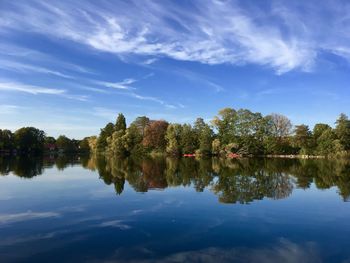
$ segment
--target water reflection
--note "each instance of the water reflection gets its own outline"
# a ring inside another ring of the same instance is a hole
[[[201,192],[208,189],[217,195],[220,202],[225,203],[240,203],[245,204],[265,198],[276,199],[281,199],[289,197],[295,187],[306,189],[310,187],[313,181],[318,189],[326,189],[336,186],[339,194],[345,202],[350,198],[350,160],[308,160],[274,159],[249,159],[231,160],[214,158],[197,160],[186,158],[181,159],[165,158],[149,158],[139,159],[127,158],[123,159],[111,158],[105,158],[101,156],[86,156],[66,155],[57,157],[51,156],[39,159],[23,158],[0,158],[0,175],[7,175],[11,173],[24,178],[32,178],[42,174],[44,169],[55,167],[61,171],[69,166],[80,165],[86,169],[96,171],[105,184],[114,186],[116,194],[122,195],[126,181],[137,192],[146,192],[151,189],[162,189],[179,186],[194,187],[196,191]]]

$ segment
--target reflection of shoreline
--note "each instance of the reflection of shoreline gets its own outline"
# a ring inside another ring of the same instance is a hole
[[[286,198],[292,193],[294,186],[305,189],[309,188],[313,182],[318,189],[326,189],[337,186],[339,195],[346,201],[350,195],[350,160],[305,159],[285,158],[255,158],[229,159],[217,158],[201,159],[183,158],[179,159],[166,157],[135,159],[130,157],[121,159],[115,158],[106,158],[102,156],[91,156],[63,155],[56,158],[0,158],[0,175],[6,175],[10,173],[25,178],[32,178],[43,173],[45,169],[55,167],[60,171],[69,166],[79,165],[86,169],[98,171],[100,178],[108,185],[114,185],[116,194],[122,194],[126,180],[136,192],[145,192],[155,189],[164,189],[169,187],[188,186],[193,187],[199,192],[209,189],[218,196],[220,202],[229,203],[248,203],[265,198],[278,199]]]
[[[328,159],[326,156],[320,155],[266,155],[261,157],[272,158],[280,158],[297,159]]]

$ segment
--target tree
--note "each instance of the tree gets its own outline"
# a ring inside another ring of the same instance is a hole
[[[213,132],[212,129],[208,126],[210,125],[206,125],[201,129],[199,137],[199,147],[200,153],[206,155],[210,155],[212,152]]]
[[[273,137],[280,139],[289,136],[292,130],[292,125],[290,121],[286,116],[274,113],[269,115],[266,117],[270,120],[271,126],[271,132]]]
[[[145,131],[146,127],[150,124],[150,119],[148,117],[144,116],[139,116],[141,117],[138,117],[133,121],[131,125],[135,125],[139,131],[142,137],[144,136]]]
[[[155,121],[151,123],[147,128],[146,126],[144,137],[142,142],[145,147],[152,150],[163,151],[165,150],[167,142],[166,143],[165,135],[167,130],[168,124],[169,126],[168,122],[161,120],[157,121]]]
[[[65,136],[64,135],[60,135],[57,139],[56,141],[56,145],[58,149],[64,152],[71,152],[76,151],[76,149],[73,141],[71,140]]]
[[[347,115],[346,115],[342,113],[339,117],[336,122],[336,125],[335,132],[339,140],[345,151],[346,151],[350,150],[350,122],[348,119]]]
[[[113,123],[108,123],[102,130],[101,128],[100,134],[97,140],[97,143],[96,148],[98,152],[104,152],[106,148],[107,144],[107,138],[110,137],[113,133],[115,128]]]
[[[298,126],[295,126],[294,134],[295,132],[294,138],[294,142],[296,146],[300,149],[300,153],[303,154],[311,154],[312,148],[312,134],[307,125],[297,125]]]
[[[336,135],[332,129],[332,128],[328,126],[329,128],[324,129],[321,135],[319,135],[317,134],[318,137],[316,141],[317,146],[316,150],[317,154],[324,155],[329,155],[335,153],[336,147]]]
[[[1,130],[0,128],[0,152],[3,151],[12,151],[12,150],[14,147],[14,137],[13,133],[9,130]]]
[[[263,152],[263,141],[266,130],[266,122],[260,113],[254,113],[246,109],[241,109],[237,111],[236,134],[236,142],[239,146],[239,150],[241,153],[252,154],[258,154]]]
[[[318,123],[316,124],[315,125],[313,129],[313,136],[315,140],[316,142],[320,136],[327,130],[332,129],[328,124]]]
[[[271,154],[269,153],[276,154],[289,154],[294,153],[293,149],[288,138],[291,133],[292,129],[292,125],[290,120],[285,116],[278,114],[273,113],[273,114],[268,115],[264,118],[266,125],[266,135],[264,138],[264,144],[265,152]]]
[[[193,127],[194,131],[198,134],[200,134],[205,127],[206,129],[207,124],[205,122],[203,118],[197,118],[195,122],[194,121],[194,125]]]
[[[87,153],[90,152],[89,139],[89,137],[85,137],[84,139],[79,141],[79,151]]]
[[[127,155],[127,151],[125,145],[125,131],[121,130],[113,132],[112,136],[109,136],[107,139],[107,152],[111,155],[121,156],[125,156]]]
[[[88,136],[88,141],[90,150],[91,152],[95,153],[97,148],[97,137],[95,136],[90,136],[89,138]]]
[[[180,141],[182,152],[188,154],[194,153],[198,144],[196,135],[190,124],[184,124],[182,127],[182,131],[180,137]]]
[[[124,142],[125,150],[126,150],[128,154],[138,154],[142,153],[143,149],[142,144],[142,135],[140,130],[134,123],[132,124],[131,124],[129,128],[128,127],[124,136]]]
[[[235,141],[236,133],[236,125],[237,115],[235,110],[231,108],[225,108],[221,110],[220,110],[217,117],[216,115],[212,121],[213,126],[215,127],[218,132],[218,137],[222,144],[228,144],[234,141]]]
[[[165,135],[167,143],[166,150],[167,153],[173,155],[177,155],[181,153],[181,147],[180,142],[182,131],[182,126],[179,124],[170,124],[167,128],[166,135]]]
[[[20,153],[33,153],[35,154],[42,153],[44,148],[45,135],[44,131],[38,129],[33,127],[24,127],[17,130],[14,134],[14,138],[15,146]]]
[[[126,120],[123,114],[121,113],[119,113],[114,128],[115,131],[125,131],[126,129]]]

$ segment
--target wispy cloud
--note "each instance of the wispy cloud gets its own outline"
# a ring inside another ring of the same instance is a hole
[[[19,92],[26,93],[34,95],[55,95],[68,99],[76,100],[81,101],[87,101],[89,97],[88,95],[72,94],[68,93],[65,89],[61,89],[46,87],[39,86],[33,85],[29,85],[21,83],[9,81],[0,81],[0,90],[12,92]]]
[[[62,89],[49,88],[37,86],[29,85],[13,82],[0,82],[0,90],[11,91],[15,91],[33,94],[35,95],[40,94],[60,95],[64,94],[66,91]]]
[[[159,59],[155,58],[151,58],[149,59],[148,59],[142,62],[144,63],[142,64],[149,65],[154,63]]]
[[[0,214],[0,224],[7,224],[24,221],[36,219],[47,218],[56,217],[60,216],[60,214],[55,212],[38,212],[26,211],[28,212],[9,214]]]
[[[137,81],[134,79],[129,78],[124,80],[120,82],[111,82],[99,81],[95,81],[96,84],[111,88],[124,90],[128,90],[135,89],[129,86]]]
[[[315,2],[305,5],[305,11],[300,11],[297,5],[286,1],[281,4],[272,4],[272,11],[241,4],[235,1],[192,1],[193,7],[188,9],[175,2],[169,3],[162,1],[148,1],[144,4],[134,1],[98,4],[85,2],[83,6],[79,3],[63,1],[52,3],[41,1],[15,3],[11,5],[14,10],[3,8],[1,22],[2,33],[12,29],[29,31],[74,41],[100,51],[113,53],[119,56],[131,54],[145,56],[167,57],[178,60],[199,62],[209,64],[220,64],[225,63],[238,65],[247,64],[257,64],[273,68],[278,75],[296,69],[307,71],[311,69],[320,51],[327,51],[342,56],[348,57],[350,35],[346,18],[350,7],[349,3],[345,2],[330,4]],[[319,24],[326,8],[329,19],[322,24],[323,31]],[[146,59],[145,64],[153,63],[155,59]],[[277,20],[283,23],[272,23]]]
[[[3,69],[20,72],[34,72],[48,74],[60,77],[71,79],[75,78],[74,77],[60,72],[55,70],[48,69],[40,66],[35,66],[23,63],[6,60],[0,60],[0,63]]]
[[[20,108],[22,107],[15,105],[0,105],[0,115],[3,114],[12,114],[18,111],[19,107]]]
[[[114,220],[110,221],[103,222],[98,226],[103,227],[109,227],[118,228],[122,230],[126,230],[131,229],[131,226],[130,226],[126,224],[122,222],[124,221],[118,220]]]
[[[120,93],[120,94],[135,98],[139,100],[148,101],[152,101],[164,106],[165,107],[169,109],[174,109],[178,108],[176,105],[170,104],[163,100],[157,97],[141,95],[135,92],[136,88],[131,86],[134,83],[139,81],[139,80],[132,78],[127,78],[119,82],[94,81],[92,82],[95,83],[95,84],[111,88],[121,90],[126,92]],[[144,79],[148,79],[154,75],[154,73],[150,73],[141,78],[140,80]],[[110,116],[110,113],[106,114]]]

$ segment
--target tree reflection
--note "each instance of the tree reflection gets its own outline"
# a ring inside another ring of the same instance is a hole
[[[131,157],[125,158],[106,158],[102,156],[89,156],[63,155],[61,156],[46,156],[42,158],[0,158],[0,175],[7,175],[11,173],[17,176],[25,178],[32,178],[42,174],[45,169],[53,167],[62,170],[74,165],[80,165],[86,169],[97,171],[105,184],[114,186],[115,192],[119,195],[124,191],[126,181],[136,192],[146,192],[152,189],[162,189],[179,186],[192,187],[199,192],[208,189],[218,196],[219,201],[225,203],[240,203],[245,204],[266,198],[275,199],[281,199],[289,197],[295,187],[307,189],[314,183],[318,189],[327,189],[336,186],[339,194],[345,202],[350,199],[350,160],[308,160],[286,159],[254,159],[250,158],[237,160],[213,158],[205,159],[179,158],[151,158],[135,159]]]

